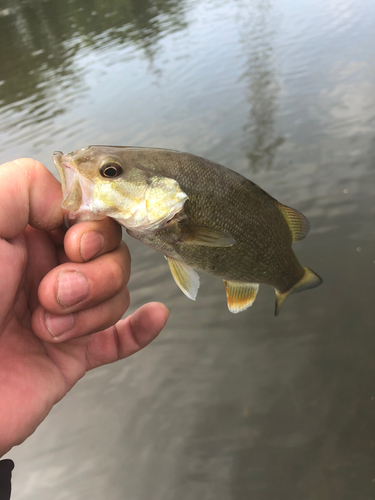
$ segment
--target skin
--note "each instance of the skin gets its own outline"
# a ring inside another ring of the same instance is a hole
[[[43,165],[33,159],[20,159],[0,166],[0,284],[0,402],[0,457],[30,436],[51,410],[88,370],[128,357],[149,344],[163,328],[168,318],[168,312],[165,306],[159,303],[146,304],[124,320],[119,320],[129,305],[129,294],[126,286],[130,275],[130,257],[127,247],[121,240],[121,228],[111,219],[79,223],[63,233],[63,214],[60,206],[62,197],[60,184]]]

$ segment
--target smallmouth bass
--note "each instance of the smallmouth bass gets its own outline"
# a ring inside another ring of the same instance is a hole
[[[276,294],[275,315],[279,313],[281,305],[290,294],[319,286],[322,282],[321,278],[311,270],[300,265],[292,249],[292,243],[304,238],[309,230],[309,223],[301,213],[280,203],[255,184],[241,175],[221,165],[194,155],[166,149],[133,147],[89,146],[67,154],[55,151],[53,159],[61,179],[63,194],[62,208],[68,212],[68,217],[77,221],[101,219],[108,215],[125,227],[129,235],[164,254],[176,283],[187,297],[195,301],[199,286],[198,270],[221,278],[225,285],[228,309],[233,313],[243,311],[252,305],[256,297],[260,282],[273,286]]]

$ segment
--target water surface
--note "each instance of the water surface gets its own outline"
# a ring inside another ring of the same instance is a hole
[[[294,246],[300,261],[323,276],[323,287],[290,297],[277,318],[273,318],[274,290],[262,285],[252,309],[235,316],[226,310],[224,288],[219,279],[202,275],[197,302],[190,302],[176,287],[162,256],[126,236],[132,254],[131,311],[148,300],[161,300],[170,308],[171,318],[163,334],[143,352],[128,360],[90,372],[54,410],[31,438],[7,455],[15,461],[13,499],[107,500],[337,500],[372,500],[375,489],[375,342],[374,327],[375,267],[374,230],[375,160],[375,4],[370,0],[309,0],[201,1],[197,0],[88,2],[80,0],[58,3],[51,1],[1,0],[0,5],[0,162],[27,155],[39,159],[53,171],[51,156],[54,149],[66,152],[91,144],[154,146],[188,151],[223,164],[252,179],[279,200],[305,213],[313,227],[308,237]]]

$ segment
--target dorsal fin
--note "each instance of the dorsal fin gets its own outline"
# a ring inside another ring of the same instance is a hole
[[[302,214],[296,210],[285,205],[279,203],[278,206],[284,217],[291,231],[293,239],[293,242],[300,240],[306,237],[310,229],[310,225],[306,217]]]
[[[227,303],[229,311],[233,313],[237,313],[242,311],[246,309],[252,305],[256,297],[258,291],[259,285],[258,283],[246,283],[231,281],[223,280],[225,285],[227,297]]]

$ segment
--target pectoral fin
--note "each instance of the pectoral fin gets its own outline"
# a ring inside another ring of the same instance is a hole
[[[233,313],[237,313],[245,310],[252,305],[256,297],[259,287],[259,283],[245,283],[232,281],[228,281],[224,280],[225,288],[226,288],[227,300],[228,309]]]
[[[225,233],[220,230],[208,227],[196,225],[191,225],[189,224],[183,227],[182,234],[180,239],[183,243],[214,247],[226,247],[234,245],[236,242],[231,236]]]
[[[191,268],[182,262],[175,259],[166,257],[173,277],[176,283],[183,293],[191,300],[195,300],[199,287],[200,282],[198,274]]]

